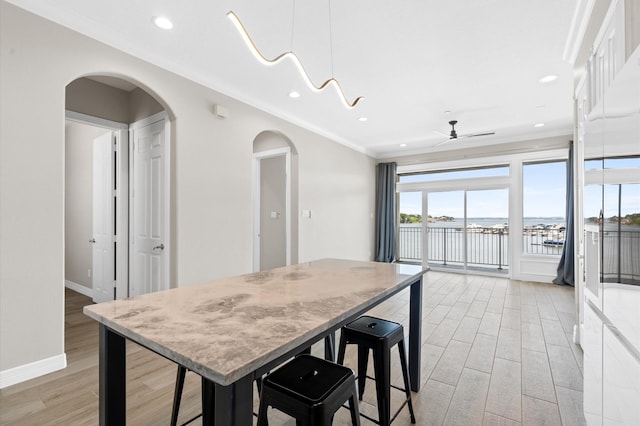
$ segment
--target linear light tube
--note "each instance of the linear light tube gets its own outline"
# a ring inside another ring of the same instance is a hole
[[[298,57],[293,52],[289,51],[279,55],[273,59],[268,59],[260,52],[237,15],[232,11],[228,11],[227,16],[233,23],[247,46],[252,53],[260,63],[269,66],[273,65],[287,58],[292,61],[299,71],[308,87],[315,92],[320,92],[330,85],[335,88],[343,103],[348,108],[354,108],[363,98],[362,96],[358,97],[351,103],[347,100],[341,87],[338,81],[333,77],[327,80],[322,85],[317,86],[313,83]]]

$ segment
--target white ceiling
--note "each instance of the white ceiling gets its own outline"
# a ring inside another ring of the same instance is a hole
[[[193,0],[188,2],[171,0],[9,0],[15,4],[103,42],[378,158],[414,153],[484,145],[572,134],[572,65],[562,59],[577,0],[409,0],[402,2],[371,0],[332,1],[303,1],[296,1],[293,20],[294,0]],[[255,59],[226,15],[231,9],[239,16],[264,57],[272,58],[292,49],[317,85],[333,76],[339,81],[349,101],[361,95],[364,99],[353,109],[345,108],[332,88],[316,94],[307,88],[293,64],[287,61],[267,68]],[[450,130],[448,120],[458,120],[458,135],[495,131],[495,136],[461,139],[434,147],[444,141]],[[151,17],[165,15],[173,21],[174,27],[170,32],[153,26]],[[556,81],[542,85],[538,80],[551,73],[559,76]],[[287,96],[294,89],[302,95],[296,100]],[[535,123],[545,123],[544,127],[534,128]],[[364,116],[369,120],[363,123],[357,119]]]

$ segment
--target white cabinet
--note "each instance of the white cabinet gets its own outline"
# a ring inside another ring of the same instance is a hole
[[[592,426],[598,426],[602,425],[602,414],[603,382],[602,375],[603,369],[602,362],[603,340],[602,334],[603,330],[603,323],[595,311],[589,304],[585,304],[584,315],[584,327],[581,342],[584,352],[584,389],[583,398],[584,414],[587,425]]]
[[[629,346],[623,343],[616,329],[605,325],[603,329],[603,351],[602,355],[603,361],[603,385],[602,389],[603,403],[603,425],[640,425],[640,360],[632,351]]]
[[[596,40],[592,54],[587,64],[589,108],[589,113],[599,103],[602,101],[604,94],[625,62],[626,58],[625,51],[625,2],[621,0],[615,0],[612,4],[606,17],[602,28]]]

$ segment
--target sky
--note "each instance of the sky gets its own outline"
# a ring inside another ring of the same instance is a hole
[[[566,162],[554,162],[525,165],[523,173],[523,209],[524,217],[545,217],[564,218],[566,206]],[[496,190],[472,191],[467,192],[468,213],[466,217],[473,218],[508,218],[508,189]],[[464,218],[464,191],[428,193],[428,203],[430,216],[450,216],[456,218]],[[481,169],[463,172],[452,172],[429,175],[408,176],[402,177],[402,182],[421,181],[433,181],[439,179],[450,179],[458,177],[466,177],[503,176],[508,174],[508,167],[501,169]],[[622,186],[622,200],[621,204],[622,216],[632,213],[640,213],[640,184],[627,184]],[[584,192],[585,217],[597,216],[602,205],[601,185],[587,186]],[[400,193],[400,213],[422,214],[421,192],[410,193]],[[604,193],[605,216],[609,217],[618,214],[618,185],[606,185]],[[617,164],[616,167],[638,167],[637,160],[632,164]]]

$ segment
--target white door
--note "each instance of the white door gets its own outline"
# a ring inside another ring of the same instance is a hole
[[[133,296],[168,289],[167,265],[168,239],[166,233],[166,179],[167,145],[165,137],[165,121],[161,120],[141,127],[133,126],[132,135],[133,146],[132,153],[131,193],[131,234],[130,296]]]
[[[92,245],[92,272],[93,300],[98,303],[114,299],[115,273],[114,202],[115,193],[114,189],[115,159],[115,136],[111,131],[93,140],[93,236],[91,241]]]

